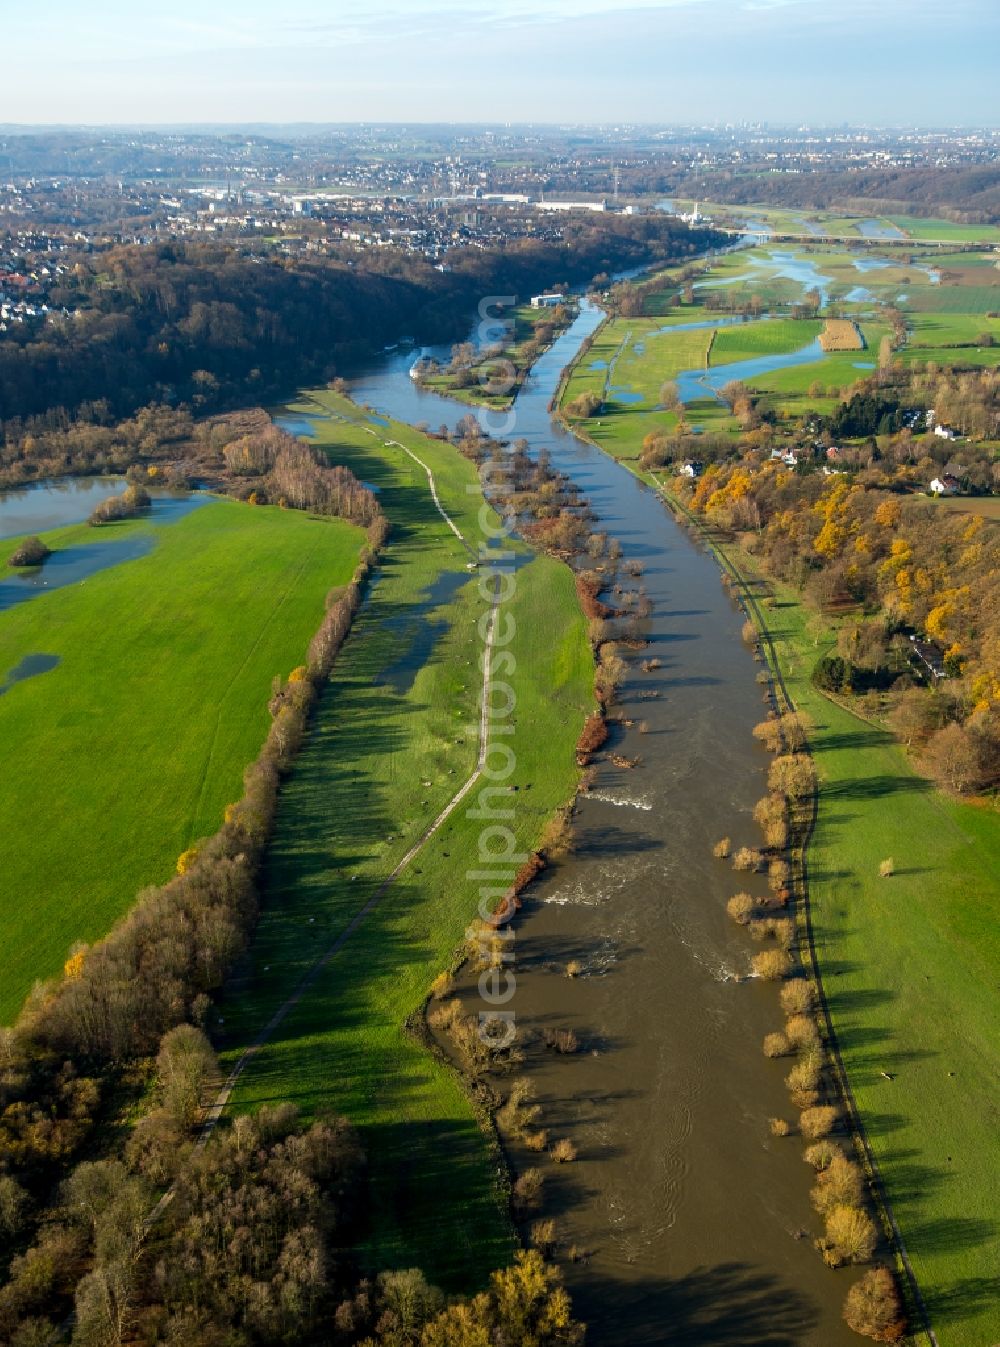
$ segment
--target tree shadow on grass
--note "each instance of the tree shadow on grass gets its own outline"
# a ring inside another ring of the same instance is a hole
[[[997,1230],[996,1222],[984,1219],[967,1217],[943,1217],[925,1221],[908,1221],[903,1235],[909,1247],[920,1250],[924,1254],[952,1253],[976,1248],[995,1237]]]
[[[836,750],[858,748],[866,748],[886,745],[896,742],[891,734],[876,727],[872,728],[830,733],[820,733],[811,738],[809,746],[814,755],[821,755],[825,752]]]
[[[945,1288],[933,1292],[927,1296],[929,1312],[932,1324],[959,1322],[1000,1303],[1000,1276],[992,1277],[971,1277],[959,1279]]]
[[[932,789],[932,784],[923,778],[912,776],[908,777],[883,774],[869,777],[863,777],[823,786],[823,795],[829,799],[853,799],[866,800],[877,799],[900,794],[927,793]]]
[[[826,1002],[835,1020],[849,1013],[867,1011],[877,1006],[886,1004],[896,998],[896,993],[886,989],[874,988],[843,989],[836,987],[827,991]],[[824,961],[824,974],[827,967]]]

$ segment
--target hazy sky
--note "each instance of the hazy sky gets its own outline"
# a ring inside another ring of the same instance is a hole
[[[0,95],[0,122],[366,121],[685,121],[746,120],[958,124],[1000,122],[997,70],[1000,53],[1000,2],[993,0],[781,0],[170,0],[169,4],[139,0],[2,0],[5,60]]]

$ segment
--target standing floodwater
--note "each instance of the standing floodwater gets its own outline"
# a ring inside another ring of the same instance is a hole
[[[539,361],[518,397],[507,438],[524,437],[576,481],[627,558],[644,563],[643,584],[655,604],[647,649],[638,656],[620,699],[636,725],[613,746],[643,762],[633,770],[602,765],[594,792],[579,801],[577,852],[533,888],[517,931],[515,1009],[531,1078],[551,1137],[569,1136],[580,1151],[577,1163],[558,1167],[546,1162],[546,1215],[555,1218],[562,1251],[573,1245],[588,1257],[567,1266],[566,1277],[592,1347],[680,1343],[711,1347],[838,1347],[856,1341],[839,1318],[851,1274],[828,1271],[811,1244],[810,1174],[796,1139],[772,1139],[768,1119],[791,1114],[782,1079],[788,1065],[764,1060],[761,1039],[781,1024],[775,987],[741,980],[750,968],[751,942],[725,917],[725,902],[743,885],[728,863],[712,859],[712,843],[727,833],[736,845],[759,843],[750,810],[765,790],[766,758],[750,730],[765,714],[754,661],[739,639],[742,616],[721,587],[718,567],[673,522],[656,496],[600,451],[553,427],[547,408],[562,367],[601,319],[599,310],[585,303],[577,321]],[[392,358],[353,381],[353,396],[406,421],[454,425],[469,410],[417,388],[406,372],[413,354]],[[541,1042],[545,1029],[574,1029],[582,1049],[569,1057],[547,1051]],[[641,658],[661,660],[660,668],[642,673]],[[564,975],[571,959],[582,965],[579,978]],[[520,1167],[540,1160],[526,1153],[515,1157]]]

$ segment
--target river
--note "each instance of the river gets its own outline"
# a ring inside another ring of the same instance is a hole
[[[580,1159],[563,1167],[547,1164],[545,1215],[555,1217],[563,1249],[575,1244],[588,1257],[566,1265],[566,1278],[592,1347],[632,1344],[696,1344],[700,1347],[844,1347],[856,1341],[839,1318],[850,1275],[828,1271],[804,1232],[819,1233],[807,1196],[811,1179],[797,1140],[771,1138],[768,1118],[792,1115],[782,1081],[788,1064],[764,1060],[760,1041],[781,1023],[775,987],[745,980],[753,946],[725,915],[725,902],[746,880],[710,854],[714,841],[728,833],[736,845],[759,843],[751,807],[765,791],[766,757],[750,733],[765,713],[753,658],[739,638],[743,615],[721,586],[717,565],[672,519],[656,496],[607,455],[553,425],[547,408],[562,369],[602,318],[600,310],[585,301],[574,324],[540,357],[516,399],[506,438],[524,437],[578,483],[608,530],[645,569],[642,581],[655,605],[645,655],[663,662],[654,673],[633,668],[620,699],[635,728],[617,731],[613,746],[643,762],[632,770],[602,765],[594,792],[579,799],[576,852],[533,887],[518,926],[514,1009],[546,1128],[575,1142]],[[408,374],[413,352],[386,354],[351,379],[353,397],[403,421],[454,426],[469,409],[417,387]],[[543,1029],[573,1028],[583,1050],[559,1057],[540,1045]],[[539,1163],[537,1157],[513,1151],[517,1168]],[[564,976],[570,959],[581,962],[582,976]]]

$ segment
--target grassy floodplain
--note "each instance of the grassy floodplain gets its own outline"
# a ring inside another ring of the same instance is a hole
[[[4,950],[0,1021],[10,1022],[36,979],[58,973],[73,942],[98,938],[128,909],[140,887],[167,879],[181,850],[218,827],[225,804],[238,795],[244,766],[255,757],[269,725],[267,702],[272,678],[300,664],[329,590],[351,578],[364,532],[342,521],[312,519],[296,512],[214,500],[173,522],[131,521],[102,527],[100,541],[153,537],[151,552],[90,576],[86,581],[44,594],[6,612],[0,625],[0,672],[36,652],[60,657],[57,668],[15,684],[0,698],[0,727],[7,770],[0,781],[0,859],[5,897],[0,906],[0,941]],[[52,549],[82,548],[95,541],[95,530],[83,524],[43,535]]]
[[[792,590],[778,589],[769,617],[790,695],[815,724],[812,740],[821,785],[817,826],[809,849],[810,901],[822,974],[848,1076],[941,1347],[993,1347],[1000,1335],[995,1273],[1000,1246],[994,1199],[1000,1180],[995,1134],[1000,1102],[993,1066],[1000,1050],[994,1003],[1000,909],[1000,823],[994,810],[952,801],[915,772],[902,748],[882,726],[864,721],[815,690],[809,677],[817,660],[836,644],[830,620],[810,615]],[[859,378],[858,352],[844,352],[751,380],[768,404],[800,411],[832,409],[827,390]],[[652,419],[642,404],[608,406],[585,424],[588,436],[634,469]],[[652,385],[663,373],[662,355],[641,370],[641,351],[631,372],[637,387]],[[619,341],[627,320],[615,320],[597,334],[606,349]],[[749,328],[720,329],[712,347],[745,341]],[[742,573],[754,578],[753,559],[730,545],[726,547]],[[863,320],[867,346],[876,350],[885,325]],[[964,335],[984,320],[966,314],[948,332]],[[965,287],[941,285],[945,313]],[[952,350],[942,363],[971,364],[969,349]],[[935,358],[932,348],[904,347],[903,358]],[[879,863],[892,856],[897,871],[890,880],[879,878]],[[1000,349],[982,348],[984,362],[1000,363]],[[575,390],[575,370],[564,391],[564,406]],[[916,320],[911,343],[930,332]],[[991,307],[1000,307],[1000,286],[992,287]],[[976,503],[955,500],[941,508],[963,508]],[[878,271],[859,278],[870,289]],[[697,423],[698,403],[687,412]],[[822,266],[822,251],[809,253]]]
[[[343,651],[319,708],[313,733],[283,794],[269,865],[265,911],[251,960],[223,1009],[230,1058],[252,1040],[324,949],[329,947],[470,774],[476,757],[482,640],[477,624],[487,608],[476,578],[466,572],[467,554],[434,508],[423,470],[387,439],[406,443],[432,469],[443,505],[473,546],[481,539],[476,469],[453,449],[398,424],[370,426],[364,412],[329,393],[319,392],[295,411],[332,413],[317,423],[317,444],[377,488],[394,530],[379,577]],[[330,1107],[359,1125],[374,1175],[369,1244],[378,1266],[422,1266],[440,1285],[468,1288],[510,1256],[512,1235],[497,1189],[497,1173],[462,1083],[407,1035],[403,1020],[421,1004],[435,975],[447,967],[477,907],[477,846],[482,823],[465,817],[478,793],[473,791],[361,924],[243,1074],[233,1101],[238,1111],[270,1099],[292,1099],[308,1115]],[[572,795],[578,778],[573,749],[584,716],[592,706],[592,659],[569,568],[519,547],[516,595],[500,609],[515,618],[515,734],[507,739],[516,755],[509,825],[523,853],[535,846],[546,818]]]
[[[734,220],[753,226],[763,224],[776,233],[807,237],[818,234],[837,239],[858,239],[866,237],[861,225],[871,220],[884,228],[898,230],[905,240],[960,244],[967,243],[1000,243],[1000,229],[995,226],[963,224],[943,219],[901,215],[881,216],[874,213],[866,216],[831,210],[807,210],[763,204],[745,204],[735,205],[699,200],[699,213],[715,221]],[[689,212],[695,202],[689,199],[674,199],[675,210]]]
[[[1000,1054],[1000,1032],[995,1013],[995,975],[1000,956],[1000,822],[994,810],[951,801],[914,772],[902,748],[881,726],[861,720],[814,689],[809,676],[818,658],[836,645],[828,621],[809,614],[793,591],[780,589],[768,619],[792,699],[813,721],[811,744],[820,779],[818,822],[809,848],[810,906],[822,975],[842,1055],[869,1139],[939,1340],[948,1347],[991,1347],[1000,1333],[1000,1315],[992,1275],[1000,1255],[994,1196],[1000,1187],[1000,1159],[994,1142],[1000,1097],[993,1067]],[[892,880],[879,878],[879,863],[888,856],[896,862]],[[733,557],[745,574],[753,574],[751,559],[738,552]]]

